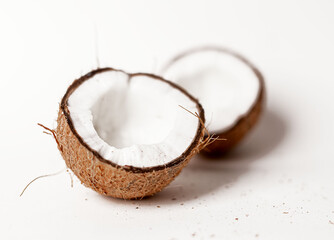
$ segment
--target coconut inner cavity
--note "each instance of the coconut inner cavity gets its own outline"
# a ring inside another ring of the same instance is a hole
[[[169,80],[175,82],[183,87],[199,100],[205,110],[205,116],[209,132],[214,133],[225,131],[234,126],[235,123],[248,112],[255,103],[259,93],[260,87],[259,80],[254,71],[245,63],[240,59],[226,52],[213,49],[206,49],[191,53],[179,58],[170,64],[161,71],[164,77]]]
[[[105,159],[122,166],[145,167],[152,167],[166,164],[178,157],[190,146],[196,135],[199,122],[197,118],[180,107],[180,105],[193,112],[198,111],[196,103],[179,90],[164,82],[145,75],[140,75],[129,78],[128,74],[118,71],[107,71],[95,75],[81,84],[71,95],[68,100],[68,106],[73,124],[76,131],[87,145],[92,149],[96,151]]]

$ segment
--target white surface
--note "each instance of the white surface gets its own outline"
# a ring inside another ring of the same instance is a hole
[[[334,58],[333,1],[257,1],[178,1],[121,1],[115,2],[59,1],[51,3],[44,1],[0,1],[0,61],[1,71],[0,104],[1,159],[0,178],[0,239],[236,239],[334,239],[334,233],[334,204],[334,167],[333,130],[334,116],[333,101],[334,75],[333,64]],[[73,189],[67,172],[37,181],[19,198],[20,191],[33,178],[39,175],[58,171],[65,166],[51,136],[43,134],[38,122],[54,128],[58,104],[68,85],[77,77],[95,67],[94,42],[94,22],[97,26],[100,63],[130,70],[150,71],[169,57],[186,48],[201,44],[216,43],[236,49],[253,61],[263,72],[266,78],[268,93],[267,111],[258,127],[235,152],[221,161],[208,161],[196,158],[169,187],[155,197],[141,201],[123,201],[101,197],[83,186],[75,179]]]
[[[260,82],[252,68],[238,58],[229,53],[215,49],[195,50],[194,48],[193,52],[182,57],[170,64],[169,60],[159,73],[168,80],[175,82],[187,90],[191,94],[199,99],[205,110],[205,116],[207,128],[210,133],[220,133],[227,130],[235,125],[238,120],[246,115],[254,105],[257,98],[259,96]]]
[[[178,89],[165,82],[146,76],[134,76],[129,79],[129,75],[123,72],[107,71],[95,75],[81,84],[68,98],[68,107],[74,128],[88,146],[100,154],[103,158],[121,166],[148,167],[165,165],[182,155],[189,147],[195,139],[200,123],[198,118],[180,107],[181,106],[193,113],[198,112],[196,103]]]

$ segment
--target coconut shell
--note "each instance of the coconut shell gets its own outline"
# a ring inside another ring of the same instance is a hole
[[[213,141],[204,148],[201,153],[212,156],[217,157],[221,156],[227,152],[231,150],[238,145],[256,124],[262,112],[264,107],[265,89],[264,78],[260,71],[248,60],[240,54],[228,49],[214,46],[207,46],[189,50],[180,54],[175,57],[164,66],[162,73],[166,72],[169,68],[179,60],[194,53],[205,51],[209,50],[231,55],[238,59],[246,65],[253,71],[257,78],[259,82],[259,91],[255,101],[247,113],[242,116],[231,126],[227,130],[215,132],[209,132],[213,137],[218,139]]]
[[[151,77],[157,80],[163,81],[180,90],[196,103],[198,109],[199,123],[196,135],[190,146],[184,151],[182,155],[165,165],[161,166],[142,168],[127,166],[120,166],[101,157],[97,152],[90,148],[78,134],[73,125],[67,105],[67,101],[72,92],[83,82],[87,80],[96,74],[105,71],[119,71],[109,68],[104,68],[93,71],[78,79],[69,87],[61,103],[58,115],[56,133],[58,144],[58,148],[67,165],[86,187],[90,188],[101,194],[117,198],[128,199],[135,199],[150,196],[160,191],[172,181],[181,171],[184,166],[186,166],[192,156],[199,152],[204,142],[204,115],[204,111],[198,101],[181,88],[174,84],[154,75],[141,73],[137,74],[129,74],[129,76],[144,75]]]
[[[214,138],[217,138],[217,140],[206,146],[201,152],[201,153],[212,156],[220,156],[233,149],[250,131],[253,127],[257,123],[263,109],[264,88],[262,87],[258,98],[255,105],[251,109],[244,117],[240,118],[237,122],[233,127],[226,131],[214,134]]]

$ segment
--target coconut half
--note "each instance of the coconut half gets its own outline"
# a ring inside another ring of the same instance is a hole
[[[205,116],[209,133],[221,139],[215,141],[206,147],[203,152],[213,155],[221,155],[236,146],[256,123],[260,115],[262,109],[264,94],[264,80],[262,75],[255,66],[238,53],[223,48],[215,47],[206,47],[202,48],[198,48],[187,51],[175,57],[166,64],[160,72],[161,75],[183,87],[193,95],[199,99],[205,110]]]
[[[58,147],[67,165],[81,181],[85,185],[102,194],[125,199],[141,198],[152,195],[161,190],[177,176],[193,155],[199,151],[203,143],[204,129],[204,111],[197,100],[180,87],[155,75],[142,73],[130,74],[123,71],[110,68],[104,68],[93,71],[74,81],[62,99],[58,116],[56,134],[59,143]],[[191,114],[185,109],[198,114],[198,118]]]

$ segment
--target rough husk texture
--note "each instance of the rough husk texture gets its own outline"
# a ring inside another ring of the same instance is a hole
[[[58,114],[56,133],[56,139],[58,144],[58,148],[67,165],[86,187],[91,188],[101,194],[117,198],[128,199],[140,199],[147,196],[150,196],[160,191],[172,181],[181,171],[183,167],[187,165],[192,156],[199,152],[208,139],[204,139],[205,132],[204,121],[204,111],[198,102],[186,92],[182,89],[179,89],[196,102],[199,109],[199,114],[198,116],[200,124],[197,132],[196,137],[191,145],[182,155],[165,166],[161,166],[148,168],[134,168],[130,166],[119,166],[102,158],[99,154],[87,146],[75,130],[71,121],[67,104],[67,100],[70,94],[84,81],[85,81],[93,75],[103,71],[113,71],[113,69],[100,69],[92,72],[75,81],[69,88],[62,101]],[[177,88],[179,87],[157,76],[145,74],[157,79],[164,81]]]
[[[101,194],[124,199],[130,199],[141,198],[152,195],[162,190],[167,185],[180,173],[182,169],[189,161],[191,157],[197,153],[199,149],[195,148],[186,158],[186,159],[177,165],[156,171],[137,173],[125,170],[120,167],[115,167],[101,161],[89,150],[80,143],[76,136],[72,133],[65,116],[60,109],[57,120],[58,124],[56,132],[59,143],[58,147],[66,163],[67,167],[71,169],[74,173],[86,187],[89,187]]]

